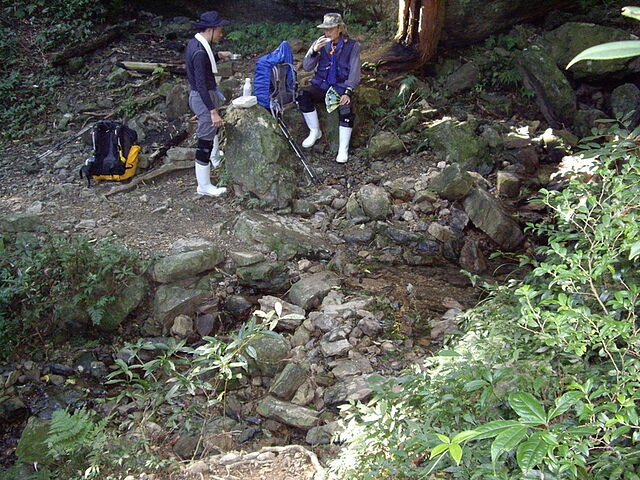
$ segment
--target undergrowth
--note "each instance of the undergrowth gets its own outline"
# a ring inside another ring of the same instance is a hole
[[[86,318],[89,324],[100,325],[108,309],[126,289],[129,281],[144,269],[138,255],[116,243],[105,240],[95,243],[83,238],[71,240],[47,235],[20,235],[16,237],[8,234],[1,234],[0,242],[0,360],[9,357],[18,345],[38,347],[40,339],[49,337],[53,332],[64,328],[64,322],[70,317],[80,320]]]
[[[632,133],[617,122],[584,141],[576,154],[581,168],[566,174],[570,179],[563,191],[542,191],[543,199],[553,214],[548,222],[528,227],[549,242],[538,248],[534,256],[521,259],[531,270],[527,277],[498,286],[483,284],[490,297],[463,316],[462,334],[452,337],[441,354],[381,385],[373,381],[374,399],[367,404],[355,403],[344,408],[346,449],[332,465],[332,478],[380,479],[401,478],[512,479],[639,479],[640,464],[640,318],[640,277],[638,270],[640,255],[637,220],[640,209],[640,127]]]
[[[167,471],[172,460],[163,455],[162,448],[167,439],[179,434],[197,436],[200,452],[206,456],[213,447],[205,440],[209,424],[226,409],[226,392],[243,379],[257,359],[257,344],[264,336],[275,336],[274,327],[283,318],[303,318],[299,315],[283,315],[281,304],[277,303],[271,312],[257,311],[234,333],[224,340],[205,336],[198,345],[190,346],[174,339],[141,339],[137,343],[125,345],[122,351],[130,352],[128,358],[117,358],[106,383],[113,394],[98,409],[112,413],[102,417],[93,411],[84,409],[55,411],[49,424],[46,439],[47,452],[42,452],[42,462],[36,471],[23,464],[18,464],[5,475],[7,479],[30,479],[109,480],[121,479],[128,475]],[[134,413],[127,406],[136,405]]]

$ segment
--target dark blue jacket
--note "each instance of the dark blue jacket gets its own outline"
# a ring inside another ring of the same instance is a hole
[[[217,84],[212,69],[209,57],[205,49],[202,45],[196,38],[192,38],[187,45],[185,53],[185,60],[187,76],[191,90],[198,91],[202,100],[210,111],[216,108],[208,92],[217,89]],[[217,53],[214,53],[215,61],[219,60]]]
[[[330,85],[327,83],[331,62],[331,56],[326,48],[321,49],[319,53],[320,57],[318,63],[315,76],[311,79],[311,83],[324,91],[328,90],[330,86],[333,86],[339,94],[343,95],[347,87],[345,83],[349,77],[351,60],[351,55],[356,42],[347,38],[341,47],[333,54],[337,56],[337,76],[335,85]]]

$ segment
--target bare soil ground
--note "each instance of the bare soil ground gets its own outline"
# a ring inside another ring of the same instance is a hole
[[[95,238],[111,237],[146,256],[168,252],[177,239],[200,237],[216,241],[226,248],[241,248],[243,243],[228,233],[230,225],[243,209],[248,208],[231,191],[222,198],[214,198],[197,195],[193,168],[172,172],[138,185],[129,192],[107,195],[116,185],[111,182],[99,182],[88,188],[85,181],[79,178],[78,169],[92,151],[85,135],[58,148],[53,148],[99,118],[110,115],[125,95],[104,88],[105,78],[114,62],[125,60],[146,61],[150,60],[181,61],[181,52],[174,44],[152,36],[143,42],[132,39],[122,40],[87,56],[87,66],[78,73],[67,75],[56,93],[58,101],[42,120],[42,133],[12,142],[0,155],[0,214],[27,212],[39,213],[44,222],[55,231],[65,234],[83,233]],[[411,268],[381,267],[344,280],[348,288],[385,296],[404,305],[398,316],[407,318],[412,311],[440,313],[446,311],[442,301],[451,296],[467,307],[474,303],[477,295],[455,265],[449,268]],[[325,138],[308,153],[308,159],[323,179],[320,185],[312,185],[305,176],[300,178],[301,197],[327,187],[337,188],[345,199],[362,185],[422,173],[431,160],[427,155],[408,157],[401,155],[388,159],[383,166],[366,161],[361,149],[369,132],[356,129],[351,159],[347,165],[337,164]],[[265,452],[261,458],[247,457],[242,453],[234,464],[191,464],[179,473],[170,474],[172,479],[261,479],[278,480],[311,479],[317,470],[311,456],[299,449]],[[172,134],[172,126],[158,113],[151,115],[154,125],[142,146],[144,155],[152,155]],[[56,129],[64,111],[77,111],[89,103],[105,106],[75,118],[65,131]],[[253,71],[253,59],[247,59],[235,66],[240,78]],[[406,335],[420,335],[424,326],[405,323],[399,329]],[[195,121],[191,120],[187,138],[180,146],[194,146]],[[299,123],[290,125],[293,134],[301,140],[304,134],[301,117]],[[348,254],[362,257],[362,252],[355,249]],[[31,169],[37,157],[38,169]],[[141,83],[147,79],[141,76],[136,80]],[[212,180],[220,180],[216,171]],[[128,95],[144,95],[135,91]]]

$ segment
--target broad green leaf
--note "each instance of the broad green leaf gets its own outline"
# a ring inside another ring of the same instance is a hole
[[[458,444],[451,444],[449,450],[449,452],[452,458],[456,463],[458,465],[459,465],[462,457],[462,447]]]
[[[516,457],[518,464],[525,474],[529,472],[533,468],[539,464],[546,454],[548,447],[546,442],[545,442],[540,434],[534,434],[531,438],[519,446],[516,453]]]
[[[505,430],[512,427],[520,425],[518,421],[512,420],[496,420],[498,421],[493,421],[486,424],[482,425],[474,430],[479,434],[475,437],[477,440],[495,437]]]
[[[629,254],[629,260],[633,260],[634,259],[639,255],[640,255],[640,240],[639,240],[631,246]]]
[[[525,438],[528,431],[527,427],[521,425],[515,426],[508,429],[499,434],[493,442],[491,446],[491,456],[493,463],[503,452],[507,452],[512,450]]]
[[[478,435],[478,432],[474,430],[467,430],[459,433],[455,435],[451,441],[451,443],[458,444],[462,443],[462,442],[470,440],[474,438]]]
[[[465,390],[469,392],[472,392],[479,389],[484,387],[484,386],[488,385],[488,382],[484,380],[474,380],[469,382],[464,385]]]
[[[624,41],[611,42],[591,47],[585,50],[572,59],[567,66],[566,69],[568,69],[579,61],[588,60],[608,60],[633,57],[640,55],[640,41],[634,40],[630,40]]]
[[[250,345],[247,345],[245,349],[246,355],[255,360],[257,357],[257,353],[254,347]]]
[[[447,443],[442,443],[444,444],[440,444],[433,448],[430,455],[430,459],[431,459],[439,455],[448,450],[451,444]]]
[[[450,444],[450,440],[448,436],[441,434],[436,434],[440,440],[444,443]]]
[[[438,354],[438,356],[447,357],[458,357],[462,356],[461,354],[452,350],[441,350]]]
[[[564,413],[571,407],[577,403],[583,396],[582,392],[572,391],[568,392],[556,400],[556,407],[551,409],[548,414],[548,421],[549,421]]]
[[[640,20],[640,7],[626,6],[627,7],[623,7],[621,14],[624,16],[636,19],[636,20]]]
[[[509,395],[509,404],[513,409],[521,418],[521,422],[530,425],[538,425],[545,424],[547,420],[546,414],[542,405],[532,394],[522,392]]]

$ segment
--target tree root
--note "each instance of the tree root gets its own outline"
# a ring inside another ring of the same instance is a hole
[[[163,165],[155,170],[140,176],[134,176],[132,180],[129,183],[116,186],[104,194],[105,198],[118,193],[127,192],[134,189],[138,185],[168,173],[194,167],[194,161],[180,161]]]

